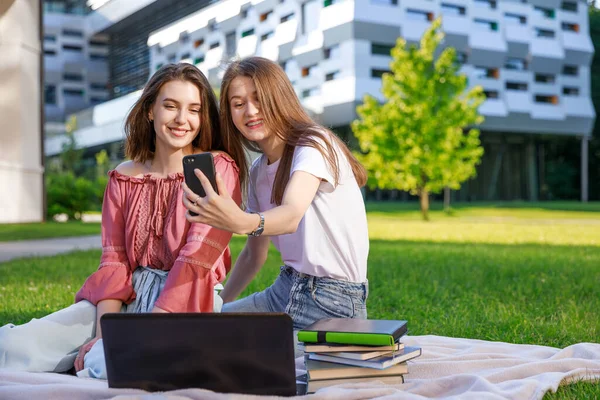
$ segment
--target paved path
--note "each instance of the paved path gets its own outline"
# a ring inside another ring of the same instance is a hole
[[[48,256],[78,250],[97,249],[101,248],[101,235],[94,235],[92,236],[83,236],[63,238],[15,241],[9,242],[0,242],[0,263],[13,259],[18,258],[37,256]]]

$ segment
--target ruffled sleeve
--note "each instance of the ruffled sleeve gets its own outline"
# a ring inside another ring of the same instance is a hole
[[[169,274],[164,287],[155,305],[168,312],[212,312],[214,300],[214,286],[219,282],[223,281],[231,266],[231,258],[228,244],[232,237],[232,233],[203,224],[193,223],[188,231],[186,243],[182,248]],[[215,159],[215,168],[220,174],[229,192],[236,203],[241,205],[241,193],[239,181],[239,171],[235,163],[225,155],[217,155]]]
[[[132,274],[126,251],[125,240],[126,233],[124,215],[124,199],[118,179],[116,171],[111,171],[107,186],[104,195],[102,210],[102,254],[99,269],[88,278],[82,287],[77,293],[75,301],[87,300],[96,306],[100,300],[111,299],[120,300],[128,304],[136,297],[132,285]]]

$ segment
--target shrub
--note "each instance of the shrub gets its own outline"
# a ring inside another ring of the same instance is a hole
[[[93,205],[98,202],[97,195],[97,185],[93,182],[84,178],[76,178],[72,172],[64,173],[49,173],[46,177],[47,205],[48,203],[47,211],[48,217],[52,218],[54,215],[64,213],[71,219],[80,219],[82,212],[90,210]]]

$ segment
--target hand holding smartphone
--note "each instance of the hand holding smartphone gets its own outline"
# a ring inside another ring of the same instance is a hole
[[[214,191],[218,193],[213,155],[209,152],[184,156],[182,161],[183,163],[184,177],[186,185],[195,193],[201,197],[205,197],[206,194],[199,179],[194,172],[196,168],[203,172],[211,184]],[[196,216],[198,214],[190,211],[190,215]]]

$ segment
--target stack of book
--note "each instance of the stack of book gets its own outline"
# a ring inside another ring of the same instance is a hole
[[[307,393],[313,393],[321,388],[346,383],[353,383],[377,380],[386,384],[400,384],[404,382],[404,375],[408,373],[408,367],[406,361],[419,356],[422,350],[418,347],[405,347],[400,338],[407,333],[407,322],[396,320],[367,320],[339,318],[321,320],[298,332],[298,338],[305,353],[305,360],[307,373],[305,377]]]

